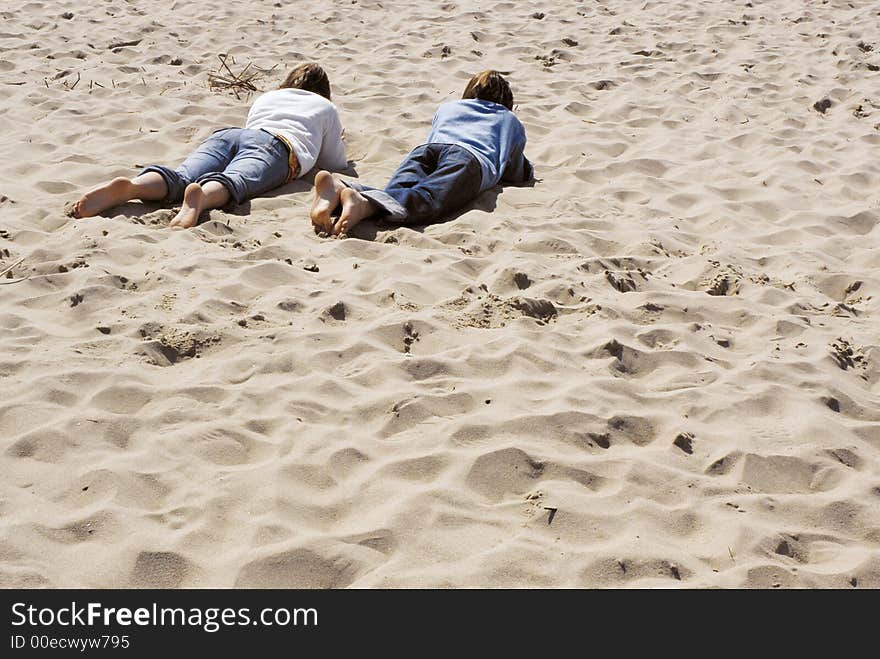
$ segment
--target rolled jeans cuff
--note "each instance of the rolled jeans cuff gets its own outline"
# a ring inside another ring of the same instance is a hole
[[[160,203],[174,203],[182,201],[185,189],[188,184],[177,172],[166,167],[158,165],[149,165],[140,172],[140,176],[152,172],[161,175],[166,184],[167,189],[167,193]]]
[[[209,181],[214,181],[220,183],[226,188],[235,204],[240,206],[247,198],[247,192],[230,177],[223,173],[219,172],[204,174],[196,180],[201,185]]]

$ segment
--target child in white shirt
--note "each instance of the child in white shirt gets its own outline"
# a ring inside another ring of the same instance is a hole
[[[306,173],[316,165],[335,171],[345,170],[347,163],[342,127],[336,107],[331,101],[330,85],[326,74],[318,64],[303,64],[294,69],[279,89],[265,93],[256,99],[249,112],[245,128],[227,128],[216,131],[175,170],[157,164],[146,167],[135,179],[117,178],[88,192],[79,199],[70,211],[72,217],[82,218],[96,215],[109,208],[133,199],[182,203],[181,209],[169,226],[184,228],[195,226],[202,211],[225,206],[232,198],[237,204],[275,188]]]

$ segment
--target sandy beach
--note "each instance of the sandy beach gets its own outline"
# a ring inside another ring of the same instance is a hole
[[[527,2],[485,0],[300,2],[147,0],[84,2],[6,2],[0,11],[0,568],[0,587],[631,588],[879,588],[880,575],[880,51],[877,3],[862,0]],[[217,127],[242,126],[253,95],[208,87],[224,53],[233,72],[260,70],[259,91],[273,90],[296,64],[316,60],[327,70],[358,180],[382,186],[411,148],[424,142],[438,103],[459,97],[471,74],[497,68],[510,80],[538,179],[533,186],[494,188],[449,222],[413,228],[366,220],[345,240],[318,238],[308,221],[313,174],[235,208],[214,211],[194,230],[170,230],[173,207],[134,201],[87,220],[67,217],[64,206],[94,185],[154,163],[175,166]]]

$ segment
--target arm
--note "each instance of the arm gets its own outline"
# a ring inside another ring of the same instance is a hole
[[[524,154],[524,141],[516,145],[512,151],[508,160],[508,163],[502,175],[502,182],[515,183],[524,183],[532,180],[534,176],[534,170],[532,165]]]
[[[344,139],[344,129],[341,124],[338,114],[334,111],[331,119],[322,139],[321,150],[318,157],[316,165],[322,169],[327,169],[333,171],[342,171],[348,168],[348,163]]]

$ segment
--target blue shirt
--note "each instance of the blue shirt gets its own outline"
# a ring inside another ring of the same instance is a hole
[[[501,181],[522,182],[531,180],[533,173],[532,164],[523,156],[526,140],[525,129],[515,114],[501,104],[477,99],[467,99],[444,103],[438,109],[434,117],[428,143],[460,145],[476,156],[481,165],[483,175],[481,192],[493,187]]]

